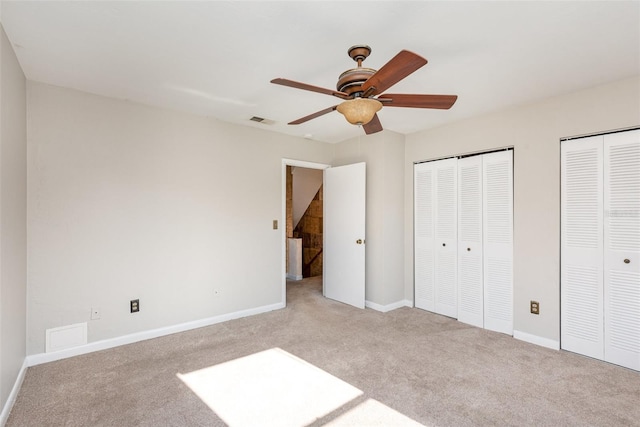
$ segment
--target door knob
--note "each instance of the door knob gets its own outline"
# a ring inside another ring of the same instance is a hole
[[[442,246],[445,247],[446,245],[447,244],[443,243]]]
[[[471,248],[467,248],[467,251],[471,251]]]
[[[624,263],[627,264],[631,263],[630,262],[630,259],[624,259]]]
[[[359,239],[355,242],[358,244],[362,244],[363,243],[362,239]]]

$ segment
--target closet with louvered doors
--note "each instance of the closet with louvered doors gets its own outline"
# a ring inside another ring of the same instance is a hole
[[[510,334],[513,332],[512,311],[512,230],[513,223],[512,194],[513,185],[512,172],[512,150],[505,150],[497,152],[416,164],[414,168],[415,268],[415,306],[452,317],[469,324]]]
[[[561,348],[599,359],[640,371],[640,129],[563,141],[561,145]]]

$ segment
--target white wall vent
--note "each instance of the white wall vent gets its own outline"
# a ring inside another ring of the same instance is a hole
[[[87,344],[87,322],[54,328],[48,329],[46,331],[46,353],[62,350]]]

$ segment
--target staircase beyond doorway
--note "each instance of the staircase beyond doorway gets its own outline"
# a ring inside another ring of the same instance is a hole
[[[293,237],[302,238],[302,271],[303,277],[310,277],[317,276],[322,274],[323,229],[323,187],[321,186],[307,208],[305,212],[296,226],[293,232]]]

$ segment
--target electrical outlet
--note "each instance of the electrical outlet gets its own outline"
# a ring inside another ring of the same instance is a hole
[[[130,312],[133,313],[138,312],[140,311],[140,307],[139,300],[140,299],[130,300]]]
[[[278,229],[278,220],[273,220],[273,229],[276,230]]]
[[[97,320],[101,318],[101,314],[100,309],[99,307],[92,307],[91,310],[91,317],[90,315],[91,320]]]
[[[530,312],[533,314],[539,315],[540,313],[540,306],[539,302],[535,301],[530,301]]]

